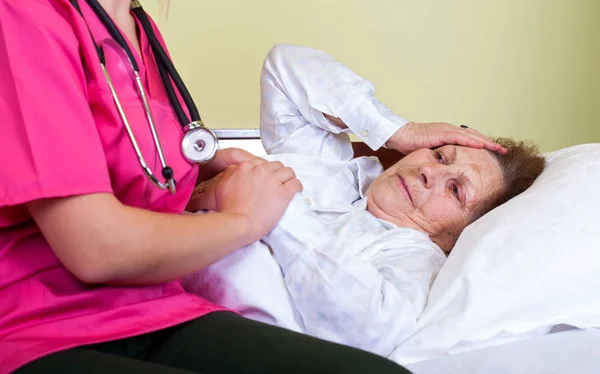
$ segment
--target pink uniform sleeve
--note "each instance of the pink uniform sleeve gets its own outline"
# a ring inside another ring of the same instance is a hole
[[[82,47],[68,21],[49,2],[1,0],[0,5],[0,221],[0,227],[7,226],[24,218],[24,203],[40,198],[57,197],[96,192],[111,192],[111,185],[103,147],[87,98],[87,83],[80,53]]]

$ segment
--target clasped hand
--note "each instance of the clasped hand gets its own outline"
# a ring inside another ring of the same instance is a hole
[[[294,194],[302,190],[302,185],[291,168],[285,166],[280,162],[270,162],[240,149],[231,148],[218,151],[216,157],[207,168],[218,173],[211,178],[200,182],[196,187],[187,207],[187,211],[208,210],[235,215],[244,218],[249,228],[249,235],[254,240],[258,240],[270,232],[283,214]]]

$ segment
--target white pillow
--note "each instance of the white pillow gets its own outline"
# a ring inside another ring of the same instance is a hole
[[[579,328],[600,327],[600,144],[586,144],[563,149],[546,155],[547,165],[543,173],[527,191],[484,216],[469,226],[461,236],[433,284],[427,305],[420,319],[418,332],[395,352],[394,358],[400,362],[407,363],[546,333],[555,325],[565,324]]]

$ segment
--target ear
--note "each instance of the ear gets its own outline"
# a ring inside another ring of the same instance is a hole
[[[354,153],[354,157],[373,156],[377,157],[385,170],[390,167],[402,159],[404,156],[403,154],[393,149],[381,148],[376,151],[374,151],[370,148],[363,142],[352,142],[352,145]]]

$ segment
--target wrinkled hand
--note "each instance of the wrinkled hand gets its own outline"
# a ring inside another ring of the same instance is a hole
[[[246,218],[250,228],[250,235],[257,241],[271,231],[283,214],[294,194],[302,190],[302,186],[292,169],[279,162],[269,162],[261,158],[256,158],[227,167],[224,171],[213,178],[198,185],[192,198],[189,207],[195,210],[202,209],[210,210],[238,215]]]
[[[393,148],[404,154],[423,148],[433,148],[445,145],[457,145],[475,148],[485,148],[504,155],[508,150],[472,128],[463,128],[446,123],[414,123],[412,122],[405,125],[401,128],[390,138],[386,144],[389,148]]]
[[[207,210],[212,211],[216,210],[215,189],[217,184],[220,180],[222,176],[222,173],[220,173],[208,180],[199,182],[195,188],[188,204],[186,210],[191,212],[195,212],[199,210]]]

